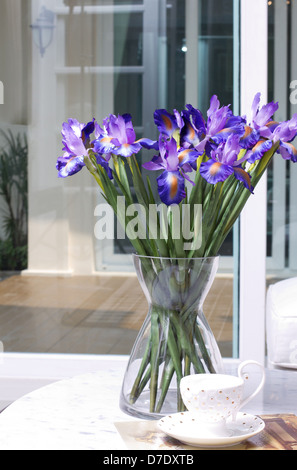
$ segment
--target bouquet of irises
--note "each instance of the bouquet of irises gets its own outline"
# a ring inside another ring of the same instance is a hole
[[[160,136],[155,140],[144,138],[137,139],[130,115],[110,115],[100,124],[94,119],[85,125],[71,118],[63,126],[62,134],[65,153],[57,161],[58,176],[64,178],[75,174],[85,167],[96,180],[107,203],[111,206],[138,255],[166,259],[154,264],[154,274],[148,266],[142,265],[142,275],[147,277],[148,292],[152,293],[156,284],[156,272],[169,280],[170,289],[159,289],[155,306],[151,311],[152,327],[138,373],[130,393],[130,403],[135,402],[150,381],[150,412],[160,411],[174,371],[179,382],[182,376],[190,373],[191,363],[195,372],[216,372],[211,365],[210,354],[203,342],[202,334],[190,322],[191,307],[184,294],[187,289],[191,291],[192,302],[197,303],[194,293],[199,291],[199,285],[203,282],[202,267],[196,279],[190,279],[188,265],[178,262],[179,266],[184,265],[183,283],[178,283],[173,271],[168,269],[168,259],[191,260],[202,258],[216,257],[224,241],[268,166],[274,154],[279,154],[285,160],[297,161],[297,151],[292,142],[297,132],[297,113],[287,122],[277,122],[272,119],[279,105],[272,102],[261,107],[259,92],[253,100],[250,122],[243,116],[235,116],[229,106],[221,106],[217,96],[212,96],[206,118],[198,109],[188,104],[180,113],[176,109],[171,113],[164,109],[157,109],[153,117]],[[143,148],[152,150],[153,158],[140,166],[138,156]],[[176,302],[166,308],[172,312],[165,321],[162,294],[165,306],[170,296]],[[154,191],[151,177],[157,174],[155,182],[158,191]],[[159,400],[157,404],[158,377],[161,377]],[[143,211],[135,223],[135,209]],[[163,373],[159,369],[162,362],[164,368]],[[168,339],[168,345],[163,341],[166,335]],[[162,210],[157,210],[158,205],[162,205]],[[200,357],[196,354],[199,345]],[[148,170],[146,178],[143,169]]]
[[[154,119],[160,135],[156,141],[145,138],[137,140],[130,115],[109,115],[100,126],[94,119],[86,125],[70,118],[63,126],[62,134],[65,154],[57,159],[58,176],[64,178],[75,174],[85,166],[96,180],[106,201],[112,207],[138,254],[150,256],[193,257],[216,256],[223,242],[276,152],[286,159],[297,162],[297,150],[291,143],[297,132],[297,113],[287,122],[275,122],[272,117],[278,108],[278,104],[273,102],[265,105],[260,109],[260,95],[258,92],[253,101],[251,122],[240,116],[234,116],[229,106],[221,106],[217,96],[212,96],[206,120],[199,110],[188,104],[182,112],[174,110],[172,114],[164,109],[155,110]],[[151,207],[156,207],[159,201],[170,212],[175,205],[201,206],[199,224],[193,220],[198,213],[193,210],[188,211],[190,229],[187,234],[197,238],[197,227],[202,231],[202,238],[198,248],[194,242],[192,250],[184,250],[185,243],[192,240],[182,240],[182,232],[178,238],[172,232],[174,228],[169,221],[165,237],[162,228],[163,211],[158,212],[160,219],[156,221],[149,217]],[[119,210],[118,197],[125,197],[125,209],[138,203],[147,216],[142,231],[131,233],[131,224],[134,214]],[[151,149],[155,154],[150,162],[143,163],[142,167],[158,173],[156,180],[160,201],[153,191],[149,176],[144,181],[137,157],[142,148]],[[132,178],[133,193],[131,189],[130,178]]]

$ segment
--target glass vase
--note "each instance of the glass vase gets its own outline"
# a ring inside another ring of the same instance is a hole
[[[165,415],[185,410],[180,393],[179,384],[182,377],[190,374],[205,373],[223,373],[223,367],[222,358],[217,343],[205,317],[203,313],[203,304],[215,277],[218,267],[219,257],[199,258],[179,258],[173,259],[133,255],[134,266],[141,286],[147,299],[149,307],[148,313],[133,347],[123,381],[120,402],[121,409],[128,414],[145,419],[158,419]]]

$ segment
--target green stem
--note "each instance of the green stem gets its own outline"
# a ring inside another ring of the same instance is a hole
[[[158,310],[159,317],[163,330],[167,335],[168,351],[171,357],[177,377],[178,385],[182,377],[182,369],[180,361],[180,355],[175,335],[174,335],[171,324],[168,321],[166,326],[166,318],[167,314],[159,308]]]
[[[159,328],[158,313],[152,308],[151,321],[151,369],[150,392],[150,411],[154,412],[156,400],[158,384],[159,359]]]
[[[169,359],[168,357],[164,368],[161,383],[161,392],[158,403],[156,407],[156,411],[158,414],[161,410],[168,391],[175,369],[173,363],[171,356]]]
[[[135,402],[140,393],[139,392],[139,385],[142,379],[142,377],[147,367],[150,363],[151,340],[150,339],[147,343],[145,351],[139,368],[138,373],[133,385],[130,395],[130,402],[133,403]]]
[[[211,374],[216,372],[214,368],[210,357],[205,345],[205,343],[198,325],[194,324],[194,334],[196,338],[198,344],[203,358],[207,366],[208,370]]]
[[[201,373],[205,372],[202,362],[200,361],[195,353],[195,348],[193,342],[189,342],[189,335],[186,326],[178,316],[176,312],[170,311],[170,319],[175,329],[176,337],[180,342],[181,348],[184,353],[184,356],[188,355],[196,370]]]

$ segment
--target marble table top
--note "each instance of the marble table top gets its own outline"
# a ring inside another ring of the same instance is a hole
[[[121,385],[126,366],[126,357],[117,361],[103,363],[99,371],[76,376],[50,384],[24,396],[13,403],[0,414],[0,450],[124,450],[125,446],[114,425],[115,422],[137,419],[122,413],[118,405]],[[290,413],[297,414],[297,371],[289,370],[266,370],[266,382],[263,392],[250,402],[245,409],[248,413],[261,414]],[[236,374],[237,366],[231,362],[226,365],[227,372]]]

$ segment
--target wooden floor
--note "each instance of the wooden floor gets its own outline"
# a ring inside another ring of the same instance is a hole
[[[0,281],[0,339],[6,352],[35,352],[105,354],[129,354],[140,327],[147,313],[147,303],[135,276],[121,276],[63,277],[36,277],[15,275]],[[232,279],[217,278],[205,303],[204,310],[224,357],[230,357],[232,353],[232,291]]]

